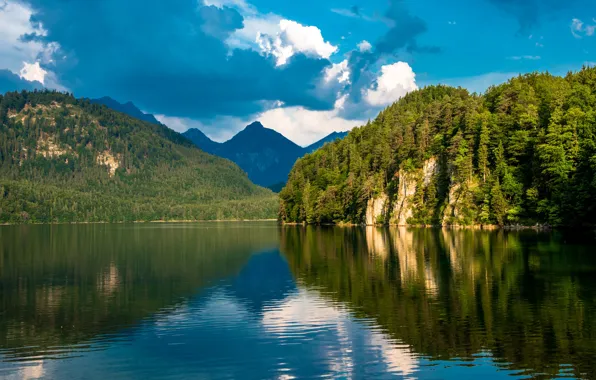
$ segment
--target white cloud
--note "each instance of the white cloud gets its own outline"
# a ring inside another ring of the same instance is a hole
[[[456,25],[457,25],[457,22],[455,21],[448,21],[448,25],[453,25],[451,26]]]
[[[381,72],[374,85],[365,91],[365,99],[370,105],[377,106],[386,106],[396,101],[411,91],[418,89],[415,79],[415,74],[411,67],[405,62],[400,62],[389,65],[385,65],[381,67]]]
[[[207,6],[215,6],[219,8],[223,8],[224,6],[232,8],[235,8],[244,13],[256,13],[256,8],[252,5],[248,3],[244,0],[203,0],[203,4]]]
[[[278,66],[286,63],[290,57],[297,53],[303,53],[308,55],[327,59],[339,49],[323,39],[320,29],[314,26],[305,26],[292,20],[282,19],[279,23],[279,32],[274,36],[259,31],[256,38],[258,45],[263,53],[273,55],[276,59]]]
[[[339,114],[346,97],[341,97],[336,103],[335,109],[328,111],[314,111],[306,109],[302,107],[294,107],[278,108],[266,111],[256,117],[265,127],[273,129],[300,145],[306,146],[336,131],[348,131],[357,126],[365,124],[365,120],[350,120],[340,117]]]
[[[32,63],[23,62],[23,67],[20,71],[20,77],[29,81],[37,81],[45,85],[45,77],[48,72],[39,66],[39,62]]]
[[[36,61],[38,56],[43,53],[45,47],[42,43],[34,41],[24,41],[20,37],[27,34],[34,34],[45,35],[46,31],[39,25],[34,25],[30,20],[33,11],[25,5],[19,2],[9,1],[3,2],[0,0],[0,57],[2,57],[1,65],[0,69],[8,69],[17,74],[22,66],[23,61],[31,62]]]
[[[367,52],[371,50],[372,48],[372,46],[368,41],[364,40],[357,45],[361,53],[362,52]]]
[[[313,26],[306,26],[273,13],[263,14],[259,13],[257,8],[243,0],[204,0],[205,5],[214,5],[220,7],[226,6],[235,8],[243,15],[243,28],[237,30],[225,41],[230,48],[252,49],[275,57],[278,66],[285,64],[295,53],[302,53],[315,57],[328,58],[339,49],[324,39],[319,28]]]
[[[35,39],[27,39],[22,36],[46,36],[47,32],[42,25],[31,21],[32,11],[24,2],[0,0],[0,69],[7,69],[27,80],[31,81],[36,80],[47,86],[61,91],[66,89],[57,82],[55,74],[46,68],[53,63],[52,56],[61,48],[57,42],[43,43]]]
[[[514,56],[508,57],[508,59],[513,60],[539,60],[542,58],[539,56],[526,55],[522,56]]]
[[[328,83],[335,79],[340,83],[350,83],[350,72],[348,66],[348,60],[344,60],[339,63],[334,63],[326,69],[325,74],[325,82]]]
[[[208,121],[201,121],[185,118],[162,115],[154,115],[158,120],[172,129],[182,133],[190,128],[197,128],[214,141],[221,142],[228,140],[249,124],[258,120],[267,128],[273,129],[299,145],[306,146],[336,131],[348,131],[357,126],[365,124],[365,120],[349,120],[339,116],[346,98],[345,96],[338,99],[333,110],[327,111],[313,111],[300,106],[284,107],[278,101],[275,107],[261,113],[245,117],[220,116]]]
[[[256,14],[244,15],[244,28],[235,31],[226,41],[227,45],[233,48],[260,50],[257,38],[258,34],[275,35],[279,32],[279,23],[283,18],[277,14],[264,14],[266,15]]]
[[[578,19],[573,19],[571,25],[571,31],[574,37],[579,38],[588,37],[593,36],[596,31],[596,24],[588,25],[590,24],[585,24],[582,20]],[[591,20],[596,22],[596,19]]]

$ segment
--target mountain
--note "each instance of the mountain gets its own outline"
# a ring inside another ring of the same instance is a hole
[[[324,145],[329,142],[332,142],[338,139],[343,139],[346,135],[347,137],[348,132],[334,132],[320,140],[306,147],[305,149],[307,153],[311,153],[320,148]]]
[[[85,99],[77,99],[67,94],[42,91],[38,92],[8,93],[0,97],[0,223],[39,222],[77,222],[118,221],[234,219],[275,218],[277,210],[277,198],[271,191],[254,185],[238,166],[229,161],[203,152],[181,135],[162,125],[142,121]]]
[[[420,225],[509,225],[596,226],[596,135],[594,111],[596,107],[596,68],[586,68],[563,77],[535,73],[513,78],[508,83],[490,88],[484,95],[469,94],[465,89],[442,86],[432,86],[409,94],[381,112],[373,122],[351,131],[346,138],[327,145],[297,162],[284,189],[280,192],[280,216],[283,221],[317,223],[341,222],[375,224]]]
[[[203,132],[196,128],[192,128],[183,133],[183,135],[192,142],[198,147],[205,152],[213,154],[217,151],[221,144],[211,140],[210,138],[206,136]]]
[[[274,191],[279,191],[285,183],[291,168],[297,159],[330,141],[343,137],[345,133],[333,133],[321,140],[306,148],[301,147],[274,130],[266,128],[259,122],[254,122],[225,143],[218,143],[211,140],[206,135],[196,128],[190,129],[182,134],[197,146],[206,152],[229,159],[237,164],[246,171],[250,179],[257,184],[268,187]]]
[[[160,124],[158,120],[151,114],[144,113],[131,102],[121,103],[109,97],[104,97],[97,99],[91,99],[91,103],[101,104],[106,106],[116,111],[124,113],[132,117],[155,124]]]

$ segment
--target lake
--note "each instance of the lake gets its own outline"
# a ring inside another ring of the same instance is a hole
[[[279,226],[271,222],[235,223],[54,225],[0,226],[0,377],[19,379],[47,378],[98,379],[197,378],[201,379],[384,378],[455,379],[468,378],[596,378],[596,244],[589,238],[560,233],[399,228]]]

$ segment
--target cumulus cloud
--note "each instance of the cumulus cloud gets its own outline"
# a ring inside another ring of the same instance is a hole
[[[397,62],[397,63],[382,66],[381,72],[374,85],[366,91],[365,97],[367,102],[374,106],[385,106],[393,103],[408,93],[417,89],[415,78],[415,74],[411,67],[406,62]]]
[[[124,2],[117,0],[104,0],[100,2],[30,0],[33,21],[42,25],[46,33],[34,39],[43,43],[58,41],[61,48],[53,56],[56,62],[55,70],[58,80],[79,96],[96,97],[107,95],[120,99],[131,99],[140,107],[154,113],[183,117],[203,119],[222,114],[234,116],[247,115],[261,112],[272,102],[279,100],[288,106],[301,106],[308,109],[331,110],[337,96],[328,92],[319,92],[317,86],[331,62],[326,59],[334,48],[327,44],[310,46],[313,30],[307,29],[306,37],[301,40],[300,28],[288,21],[284,37],[293,47],[293,58],[282,67],[276,67],[275,60],[250,49],[230,49],[226,42],[246,26],[241,11],[255,12],[253,7],[242,1],[210,1],[208,5],[191,0],[182,0],[171,3],[155,0],[132,0]]]
[[[257,41],[263,53],[273,55],[276,59],[276,63],[278,66],[286,64],[291,57],[297,53],[302,53],[309,56],[327,59],[339,49],[325,40],[322,35],[320,29],[314,26],[305,26],[292,20],[282,19],[279,23],[279,31],[274,37],[260,32],[257,35]]]
[[[403,0],[392,0],[383,20],[389,25],[388,31],[373,43],[364,40],[340,62],[329,61],[339,48],[325,39],[321,30],[271,13],[263,14],[245,0],[199,0],[181,0],[168,4],[158,0],[104,0],[100,2],[28,0],[26,12],[17,19],[28,24],[12,34],[15,41],[37,47],[33,55],[21,57],[12,70],[25,78],[43,81],[45,85],[60,83],[79,96],[95,98],[107,95],[119,99],[130,99],[140,108],[158,115],[165,124],[182,131],[193,124],[218,141],[224,140],[256,119],[300,143],[308,144],[336,130],[346,130],[361,124],[363,119],[378,111],[378,106],[394,101],[415,86],[415,77],[410,67],[411,81],[407,81],[407,71],[396,72],[398,56],[402,52],[437,52],[438,48],[418,45],[417,38],[428,29],[424,21],[410,13]],[[361,9],[350,9],[353,14],[363,16]]]
[[[336,101],[334,109],[327,111],[313,111],[300,106],[284,107],[279,103],[275,107],[260,113],[242,117],[220,115],[212,119],[201,121],[188,118],[172,117],[164,115],[155,115],[158,120],[169,127],[179,132],[183,132],[191,128],[197,128],[214,141],[223,142],[228,140],[252,122],[258,120],[267,128],[273,129],[301,146],[307,146],[336,131],[347,131],[357,126],[363,125],[366,121],[357,119],[353,120],[343,118],[339,115],[346,97],[344,96]]]
[[[571,31],[574,37],[579,38],[588,37],[593,36],[596,31],[596,24],[585,24],[582,20],[578,19],[573,19],[571,25]],[[591,20],[596,23],[596,19]]]
[[[43,86],[47,71],[40,67],[39,62],[32,63],[23,62],[23,67],[20,71],[20,77],[29,81],[35,81],[40,82]]]
[[[336,107],[330,111],[314,111],[306,109],[303,107],[293,107],[279,108],[268,110],[257,116],[255,120],[261,121],[263,125],[279,132],[293,141],[300,145],[305,146],[317,141],[335,131],[348,131],[357,126],[364,125],[366,121],[357,119],[353,120],[344,118],[339,115],[345,101],[345,97],[341,97],[336,103]]]
[[[369,52],[372,48],[372,46],[368,41],[364,40],[357,45],[361,53],[362,52]]]
[[[325,72],[325,82],[330,82],[336,79],[338,83],[350,83],[350,74],[348,66],[348,60],[344,60],[339,63],[335,63],[330,66]]]
[[[225,7],[238,9],[244,13],[257,13],[256,8],[244,0],[203,0],[203,4],[207,6],[214,6],[221,9]]]
[[[379,65],[397,61],[395,56],[404,53],[439,53],[440,49],[433,46],[420,46],[417,41],[418,37],[427,31],[426,23],[421,19],[410,12],[405,1],[401,0],[391,0],[390,5],[383,18],[390,28],[373,44],[371,49],[363,51],[359,49],[351,52],[348,59],[348,67],[351,78],[351,86],[346,106],[343,112],[344,117],[353,117],[358,114],[366,114],[371,117],[379,109],[371,109],[367,102],[362,102],[362,96],[367,94],[368,90],[377,82],[377,76],[375,72],[379,69]]]
[[[54,42],[40,40],[39,36],[45,36],[47,32],[41,23],[32,20],[33,12],[31,8],[24,3],[13,1],[0,1],[0,55],[2,59],[0,69],[6,69],[30,81],[34,80],[44,83],[44,76],[48,73],[47,66],[52,62],[51,57],[59,46]],[[31,87],[26,85],[23,89]]]
[[[259,34],[270,35],[277,35],[279,32],[279,22],[283,19],[281,16],[271,13],[267,14],[251,13],[243,14],[244,20],[244,27],[237,30],[229,36],[226,42],[229,48],[250,49],[260,51],[259,42],[257,38]]]

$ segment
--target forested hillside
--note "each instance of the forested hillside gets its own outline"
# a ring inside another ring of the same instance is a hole
[[[276,196],[269,191],[253,184],[242,170],[231,162],[202,152],[184,137],[162,125],[145,122],[86,100],[80,100],[66,94],[45,91],[37,92],[8,93],[0,98],[0,222],[59,222],[165,220],[177,219],[192,220],[255,218],[273,218],[277,208]]]
[[[517,77],[502,85],[490,88],[484,95],[469,94],[466,90],[440,86],[429,87],[409,94],[380,113],[374,121],[352,131],[342,140],[329,144],[298,161],[292,170],[287,186],[280,193],[280,219],[286,222],[324,223],[328,222],[377,223],[428,225],[517,224],[533,225],[537,223],[555,226],[596,224],[596,68],[585,68],[578,72],[562,77],[536,73]]]

